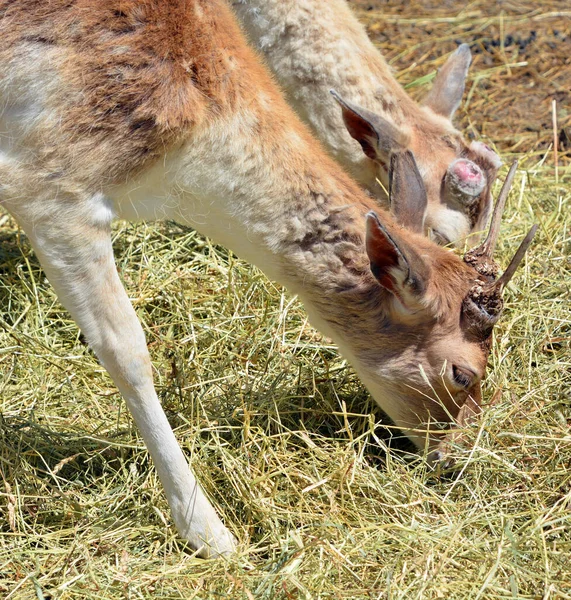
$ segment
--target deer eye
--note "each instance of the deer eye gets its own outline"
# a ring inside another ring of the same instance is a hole
[[[467,388],[471,386],[475,378],[475,374],[471,371],[467,369],[453,365],[452,371],[454,382],[458,385],[463,388]]]

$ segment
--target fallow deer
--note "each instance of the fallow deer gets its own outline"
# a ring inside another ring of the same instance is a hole
[[[255,264],[302,299],[313,323],[336,342],[379,404],[420,448],[438,444],[431,425],[452,422],[466,400],[477,406],[488,353],[491,327],[500,312],[501,298],[493,284],[494,272],[479,274],[480,257],[468,264],[426,238],[395,224],[346,174],[327,156],[290,109],[253,51],[248,47],[225,0],[0,0],[0,201],[26,233],[58,295],[121,392],[145,442],[161,480],[179,533],[205,557],[231,552],[235,543],[193,476],[157,398],[144,333],[115,269],[110,232],[111,220],[169,218],[191,226]],[[412,230],[420,231],[426,200],[425,189],[411,153],[405,151],[392,154],[391,190],[398,217]]]
[[[467,143],[450,121],[461,101],[471,57],[469,47],[464,43],[450,57],[437,76],[423,106],[414,102],[397,81],[383,57],[370,41],[363,27],[343,0],[233,0],[233,6],[254,45],[261,50],[268,64],[284,89],[289,102],[330,152],[358,182],[386,204],[387,197],[377,178],[387,184],[389,155],[396,150],[408,149],[413,152],[427,190],[428,206],[424,226],[440,244],[456,243],[474,245],[486,224],[491,208],[491,188],[502,161],[489,147],[480,142]]]

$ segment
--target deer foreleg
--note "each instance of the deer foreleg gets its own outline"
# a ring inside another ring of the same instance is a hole
[[[158,399],[153,383],[151,365],[143,330],[117,274],[113,256],[109,226],[111,212],[102,198],[95,198],[85,202],[68,198],[59,198],[48,203],[36,203],[32,210],[14,212],[28,236],[58,296],[80,327],[87,340],[121,392],[150,453],[164,488],[178,532],[185,539],[204,556],[214,556],[230,552],[234,546],[234,538],[222,523],[191,472]]]

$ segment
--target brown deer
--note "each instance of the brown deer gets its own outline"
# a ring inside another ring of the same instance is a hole
[[[407,148],[414,153],[429,199],[424,226],[440,244],[461,243],[475,244],[488,219],[491,206],[491,187],[501,163],[498,156],[482,142],[467,143],[450,121],[461,101],[471,57],[469,47],[464,43],[452,54],[435,79],[431,90],[421,107],[411,99],[394,77],[390,68],[344,0],[233,0],[233,6],[254,45],[259,48],[284,90],[289,102],[330,152],[358,182],[386,204],[387,198],[377,179],[388,185],[388,166],[390,153]]]
[[[109,226],[113,218],[138,219],[170,218],[194,227],[253,263],[301,297],[314,324],[337,342],[379,404],[420,448],[438,446],[434,425],[452,423],[466,401],[477,410],[488,353],[491,329],[501,310],[501,290],[514,267],[495,283],[488,244],[469,264],[419,234],[427,196],[411,152],[394,152],[391,158],[391,196],[397,218],[410,229],[401,228],[383,211],[327,156],[290,109],[253,51],[249,49],[227,4],[219,0],[0,0],[0,201],[25,231],[53,286],[121,392],[153,458],[180,535],[206,557],[231,552],[236,541],[222,523],[191,472],[156,396],[144,333],[115,269]]]

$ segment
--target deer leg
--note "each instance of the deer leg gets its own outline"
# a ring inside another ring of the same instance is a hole
[[[85,202],[61,198],[36,204],[26,212],[20,206],[13,212],[28,236],[58,296],[80,327],[87,340],[121,392],[150,453],[164,488],[179,534],[206,558],[232,552],[235,543],[233,536],[223,524],[201,489],[189,467],[163,411],[153,385],[151,364],[142,327],[121,283],[114,263],[109,226],[112,213],[104,198],[96,196]]]

